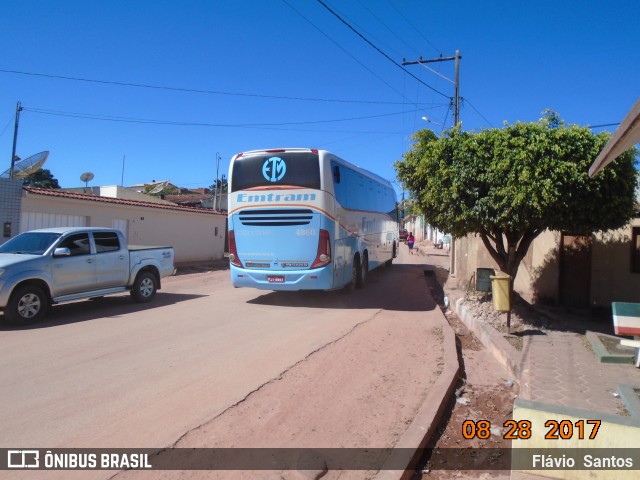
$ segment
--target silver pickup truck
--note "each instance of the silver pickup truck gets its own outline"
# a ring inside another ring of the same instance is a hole
[[[0,246],[0,308],[8,322],[22,325],[37,322],[43,318],[51,304],[81,299],[100,297],[129,290],[133,299],[138,302],[150,302],[160,287],[161,278],[175,274],[173,247],[146,247],[128,246],[120,230],[100,228],[63,227],[28,231],[16,236]]]

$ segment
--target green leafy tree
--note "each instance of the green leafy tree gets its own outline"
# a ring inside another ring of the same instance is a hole
[[[163,195],[177,195],[181,194],[181,189],[178,187],[171,185],[169,185],[159,193],[158,196]]]
[[[404,213],[405,217],[407,217],[411,215],[415,215],[419,213],[416,204],[411,200],[405,200],[404,205]]]
[[[214,192],[217,191],[218,193],[227,193],[228,191],[228,185],[227,178],[226,180],[224,173],[221,178],[222,179],[217,179],[211,186],[207,187]],[[217,190],[216,189],[216,184],[218,188]]]
[[[42,168],[27,176],[23,180],[23,185],[28,186],[39,187],[49,189],[57,189],[61,188],[58,181],[48,169],[42,169]]]
[[[145,185],[144,189],[144,193],[153,196],[157,196],[157,197],[165,195],[177,195],[181,193],[179,188],[172,185],[168,185],[163,188],[160,192],[154,193],[150,193],[158,184],[152,184],[150,185]]]
[[[460,237],[477,233],[500,269],[514,277],[533,240],[546,229],[585,234],[623,227],[632,218],[636,204],[634,191],[638,177],[635,149],[629,150],[592,179],[588,177],[588,168],[610,138],[608,133],[594,134],[588,128],[575,126],[566,127],[554,112],[546,111],[544,119],[531,123],[520,123],[500,129],[488,129],[474,133],[464,132],[457,127],[438,137],[429,130],[421,130],[414,135],[412,149],[405,154],[403,160],[395,163],[399,178],[411,192],[430,224],[441,230]]]

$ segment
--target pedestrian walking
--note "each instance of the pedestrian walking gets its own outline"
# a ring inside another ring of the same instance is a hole
[[[415,239],[412,232],[410,232],[407,238],[407,244],[409,249],[409,253],[412,254],[413,254],[413,250]]]

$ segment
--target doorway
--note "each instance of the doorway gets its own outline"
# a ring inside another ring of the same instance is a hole
[[[591,236],[575,235],[563,233],[561,237],[560,266],[560,289],[559,293],[561,305],[573,308],[589,308],[590,304],[591,272],[591,264],[592,242]]]

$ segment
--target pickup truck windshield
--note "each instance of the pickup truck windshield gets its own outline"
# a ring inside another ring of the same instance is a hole
[[[39,232],[39,233],[28,232],[18,235],[0,246],[0,253],[28,254],[41,255],[60,237],[60,233]]]

